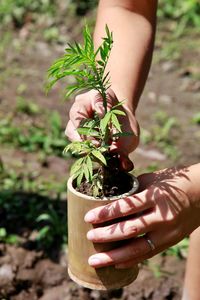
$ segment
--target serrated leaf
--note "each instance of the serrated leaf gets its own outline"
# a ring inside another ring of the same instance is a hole
[[[105,158],[100,151],[96,150],[93,150],[91,153],[91,154],[105,165],[107,165],[106,159]]]
[[[121,132],[121,126],[118,120],[118,119],[115,114],[111,114],[111,116],[112,126],[113,124],[115,128],[120,132]]]

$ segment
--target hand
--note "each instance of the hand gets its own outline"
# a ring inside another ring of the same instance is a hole
[[[99,93],[94,90],[92,90],[87,93],[81,94],[76,97],[74,102],[69,113],[70,119],[67,125],[65,133],[71,141],[81,141],[82,139],[76,130],[80,124],[81,120],[84,118],[92,118],[96,111],[101,117],[103,113],[103,101]],[[124,116],[119,119],[122,126],[122,131],[127,132],[133,132],[132,136],[123,137],[119,138],[116,142],[111,145],[111,151],[119,153],[122,168],[129,172],[133,167],[133,163],[129,160],[128,155],[130,153],[136,148],[139,142],[139,127],[134,115],[132,111],[124,103],[123,109],[127,116]],[[118,101],[113,91],[110,88],[107,95],[108,107],[109,108],[118,103]]]
[[[180,241],[200,225],[200,210],[199,195],[194,197],[194,178],[190,176],[191,171],[186,168],[180,169],[172,168],[153,173],[147,174],[139,176],[140,190],[137,194],[111,203],[107,205],[92,210],[87,213],[85,217],[85,221],[95,224],[102,223],[109,220],[113,220],[112,225],[96,228],[89,231],[86,237],[90,240],[97,243],[124,240],[121,247],[108,252],[95,254],[89,258],[89,264],[94,267],[100,267],[114,264],[116,268],[126,268],[132,266],[149,258]],[[156,248],[152,248],[145,236],[145,233]],[[114,219],[125,217],[127,219],[114,223]]]

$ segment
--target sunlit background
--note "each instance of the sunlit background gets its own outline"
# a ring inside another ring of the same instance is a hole
[[[140,276],[134,284],[126,289],[108,293],[103,293],[80,288],[67,277],[67,264],[66,185],[71,163],[74,158],[70,155],[64,157],[62,152],[67,143],[64,131],[68,118],[68,112],[73,99],[64,102],[64,93],[63,88],[68,82],[58,83],[50,93],[46,96],[45,87],[47,70],[55,59],[64,53],[65,45],[72,40],[81,41],[81,34],[85,19],[93,27],[95,23],[96,5],[98,1],[42,0],[0,0],[0,173],[0,300],[21,300],[112,299],[180,299],[185,262],[187,256],[188,238],[142,265]],[[145,90],[141,99],[138,111],[138,118],[141,128],[141,141],[137,150],[131,155],[135,166],[135,175],[174,165],[196,163],[200,158],[200,64],[200,2],[193,0],[161,0],[159,5],[157,33],[153,63]]]

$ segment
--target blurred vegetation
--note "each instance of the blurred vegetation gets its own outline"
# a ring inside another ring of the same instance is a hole
[[[0,120],[0,143],[14,147],[19,148],[27,152],[41,152],[48,155],[53,154],[57,156],[63,156],[62,153],[64,148],[68,143],[66,138],[64,134],[64,129],[61,125],[61,121],[60,117],[58,113],[54,111],[50,116],[47,125],[45,122],[41,124],[34,123],[30,124],[30,122],[24,122],[21,126],[17,124],[13,116],[11,115],[4,119]],[[36,104],[27,101],[26,103],[20,101],[20,105],[18,102],[18,110],[26,112],[28,115],[37,113],[37,108]]]
[[[38,0],[34,1],[30,0],[1,0],[0,5],[0,19],[2,23],[7,24],[13,22],[16,27],[20,27],[25,23],[31,19],[35,20],[37,14],[47,14],[52,16],[55,14],[56,10],[56,1],[54,0]]]
[[[166,1],[164,0],[160,0],[159,3],[158,15],[159,17],[173,20],[177,21],[180,27],[193,26],[199,27],[200,25],[200,20],[199,16],[200,12],[200,2],[196,0],[184,0],[186,1],[178,0],[170,0]]]
[[[36,1],[28,0],[0,0],[0,22],[6,24],[12,22],[17,26],[15,27],[20,27],[30,19],[34,21],[38,15],[46,14],[52,17],[56,15],[59,7],[59,0],[34,0]],[[181,30],[187,26],[194,26],[198,28],[200,25],[200,20],[199,16],[200,12],[200,5],[199,1],[195,0],[187,0],[183,1],[179,0],[160,0],[159,2],[158,17],[161,18],[173,20],[177,22],[178,26]],[[78,0],[72,1],[72,0],[67,2],[71,5],[75,7],[75,11],[77,15],[84,15],[90,10],[97,6],[98,0]],[[69,13],[66,9],[66,14]]]

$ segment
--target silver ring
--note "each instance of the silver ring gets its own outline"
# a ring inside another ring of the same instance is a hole
[[[149,238],[147,234],[145,235],[144,236],[145,240],[148,244],[151,250],[151,251],[155,250],[156,247],[155,246],[151,239]]]

